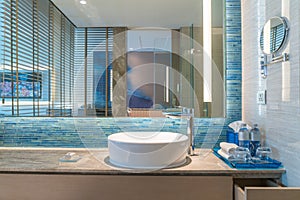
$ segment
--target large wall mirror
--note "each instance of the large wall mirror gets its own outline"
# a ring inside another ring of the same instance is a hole
[[[25,33],[20,32],[18,36],[19,48],[18,57],[14,56],[17,50],[10,52],[14,60],[9,60],[3,64],[2,70],[1,93],[2,103],[0,107],[0,114],[7,116],[32,116],[95,117],[121,117],[130,116],[129,111],[149,110],[175,110],[180,106],[194,108],[196,117],[225,117],[224,67],[223,14],[224,9],[223,0],[200,1],[196,0],[178,1],[154,1],[147,5],[128,4],[122,6],[122,12],[106,12],[107,8],[114,9],[109,2],[106,6],[106,10],[100,11],[104,5],[98,5],[97,1],[90,1],[84,8],[84,12],[74,4],[67,10],[61,2],[54,0],[59,9],[63,11],[66,16],[72,16],[72,9],[81,17],[73,21],[79,28],[73,27],[71,23],[60,21],[62,14],[55,10],[53,28],[48,30],[64,30],[65,32],[53,32],[53,39],[47,38],[48,34],[47,28],[39,29],[47,31],[39,33],[42,46],[33,40],[30,44],[32,53],[38,52],[40,55],[29,57],[23,49],[27,48]],[[44,8],[45,16],[49,16],[48,9]],[[118,16],[126,11],[126,18]],[[23,62],[25,54],[29,61]],[[17,64],[10,64],[19,58]],[[86,27],[99,27],[103,28],[83,28]],[[30,29],[30,33],[35,31]]]

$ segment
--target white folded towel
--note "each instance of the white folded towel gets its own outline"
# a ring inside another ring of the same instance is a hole
[[[228,154],[233,154],[235,150],[235,149],[239,146],[233,143],[221,142],[220,145],[221,149],[227,154],[230,155]]]
[[[220,148],[217,152],[219,155],[227,159],[232,158],[233,158],[233,155],[228,154],[221,149]]]

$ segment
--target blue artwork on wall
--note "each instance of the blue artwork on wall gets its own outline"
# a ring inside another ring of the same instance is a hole
[[[13,97],[24,98],[41,98],[42,86],[42,77],[41,73],[34,73],[22,70],[24,71],[18,71],[18,77],[16,72],[12,73],[8,72],[3,73],[3,75],[0,84],[0,93],[2,98],[9,98]]]

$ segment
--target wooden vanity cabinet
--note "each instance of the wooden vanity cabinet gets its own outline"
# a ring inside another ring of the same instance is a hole
[[[231,176],[188,176],[158,175],[154,176],[140,175],[103,175],[97,174],[93,175],[83,174],[19,174],[0,174],[0,199],[11,200],[19,199],[42,200],[66,200],[70,199],[75,200],[80,200],[84,199],[93,200],[114,200],[118,199],[127,200],[205,200],[300,200],[300,188],[282,187],[275,183],[266,179],[254,178],[242,179],[238,179]]]
[[[85,199],[92,200],[151,200],[232,200],[232,176],[160,176],[122,175],[63,175],[53,174],[49,175],[37,174],[0,174],[0,199],[11,200],[19,199],[42,200],[81,200]]]

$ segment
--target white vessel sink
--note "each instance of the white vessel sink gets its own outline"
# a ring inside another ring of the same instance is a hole
[[[113,134],[108,137],[109,161],[114,165],[121,167],[129,168],[146,169],[153,169],[170,167],[174,167],[182,165],[186,162],[187,151],[189,143],[188,142],[188,138],[186,135],[170,132],[122,132]]]

